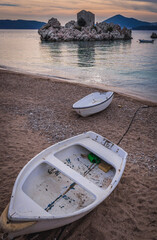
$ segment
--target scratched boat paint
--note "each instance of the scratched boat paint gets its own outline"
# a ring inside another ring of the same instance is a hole
[[[58,143],[46,149],[33,158],[22,170],[19,174],[14,185],[8,212],[2,214],[1,219],[1,225],[4,231],[4,232],[9,232],[8,238],[12,238],[20,235],[52,229],[68,224],[79,219],[91,211],[109,196],[120,180],[125,167],[127,154],[123,149],[101,136],[93,132],[87,132],[82,134]],[[101,163],[91,163],[88,158],[91,153],[95,154],[101,161]],[[106,164],[110,166],[109,171],[103,171],[99,164]],[[24,227],[20,224],[32,222],[30,226]],[[11,224],[17,225],[17,228],[12,229]],[[6,224],[9,218],[10,223]]]

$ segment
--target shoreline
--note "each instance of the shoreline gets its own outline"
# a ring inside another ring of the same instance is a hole
[[[35,234],[32,236],[27,235],[19,238],[22,240],[28,240],[32,237],[35,240],[57,239],[59,235],[59,240],[87,239],[94,240],[98,239],[109,240],[119,240],[123,239],[132,240],[146,239],[149,240],[156,239],[157,219],[156,220],[157,212],[156,204],[157,194],[157,180],[156,176],[157,172],[156,122],[157,116],[157,106],[153,104],[145,107],[145,102],[141,101],[115,93],[112,102],[108,108],[101,112],[85,118],[79,116],[72,108],[73,103],[88,94],[98,89],[79,84],[31,75],[9,71],[0,70],[0,174],[1,180],[0,197],[0,215],[10,200],[13,186],[17,176],[22,168],[36,155],[46,148],[58,142],[81,133],[88,131],[93,131],[103,136],[116,144],[120,141],[119,146],[125,150],[128,154],[125,170],[123,175],[118,185],[110,196],[89,214],[77,221],[70,224],[65,227]]]
[[[144,103],[152,106],[157,106],[157,101],[149,100],[147,98],[143,98],[141,95],[137,96],[137,93],[135,93],[135,95],[131,92],[129,92],[125,93],[121,91],[123,90],[117,87],[109,86],[99,83],[100,84],[95,83],[91,84],[84,83],[80,83],[73,79],[63,78],[64,77],[53,76],[38,74],[35,73],[35,74],[27,72],[20,70],[15,70],[6,68],[2,68],[0,65],[0,71],[7,71],[11,73],[23,74],[26,75],[34,77],[38,77],[38,78],[47,80],[63,82],[64,83],[75,84],[79,86],[84,86],[97,89],[97,90],[112,91],[120,95],[128,97],[133,99]]]

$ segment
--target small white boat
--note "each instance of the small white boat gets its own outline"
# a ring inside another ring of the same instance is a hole
[[[149,40],[139,39],[139,42],[142,43],[154,43],[154,40]]]
[[[98,92],[94,92],[84,97],[75,103],[73,105],[73,109],[80,115],[84,117],[97,113],[104,110],[105,109],[109,106],[112,101],[114,93],[112,92],[102,92],[104,93]]]
[[[15,182],[12,193],[9,206],[2,213],[0,221],[3,231],[8,234],[8,238],[12,239],[13,238],[21,235],[53,229],[63,226],[79,219],[94,209],[99,204],[107,198],[115,188],[119,182],[125,168],[127,153],[120,147],[101,136],[93,132],[87,132],[68,139],[51,146],[37,155],[30,161],[24,167],[19,174]]]

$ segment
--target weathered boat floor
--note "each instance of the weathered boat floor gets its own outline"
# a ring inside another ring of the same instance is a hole
[[[100,169],[99,169],[98,165],[94,168],[93,168],[91,172],[89,172],[86,176],[86,170],[87,172],[91,165],[91,163],[88,158],[89,151],[83,147],[79,145],[75,145],[75,148],[72,146],[63,150],[62,150],[56,154],[54,155],[58,158],[68,166],[92,182],[102,189],[106,189],[108,187],[112,180],[115,174],[115,171],[113,167],[108,173],[106,173]]]
[[[57,152],[54,156],[50,154],[45,157],[45,162],[43,162],[36,167],[27,178],[22,188],[25,194],[26,194],[34,201],[44,209],[46,209],[48,205],[55,201],[52,207],[48,212],[54,216],[65,215],[75,212],[89,205],[95,201],[95,196],[84,188],[77,184],[75,184],[65,195],[64,193],[70,186],[74,181],[67,176],[56,168],[51,166],[46,160],[50,160],[50,158],[55,156],[55,158],[61,161],[70,168],[77,172],[84,177],[95,184],[97,187],[105,190],[110,184],[115,174],[115,170],[116,169],[112,168],[106,173],[100,169],[98,165],[95,165],[93,169],[90,172],[89,170],[92,164],[88,158],[89,151],[83,147],[79,145],[74,145]],[[62,193],[64,195],[60,198],[59,197]],[[57,198],[59,198],[56,202]]]

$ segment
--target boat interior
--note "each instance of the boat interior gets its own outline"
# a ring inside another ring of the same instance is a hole
[[[90,161],[89,156],[92,152],[85,147],[79,144],[75,144],[60,150],[56,151],[55,154],[49,153],[40,164],[36,166],[32,172],[27,177],[22,186],[23,192],[28,196],[35,202],[43,209],[54,216],[70,214],[86,207],[93,203],[96,199],[98,195],[102,195],[102,191],[108,188],[112,181],[116,173],[115,168],[106,162],[105,163],[105,159],[100,159],[100,162],[98,164]]]

